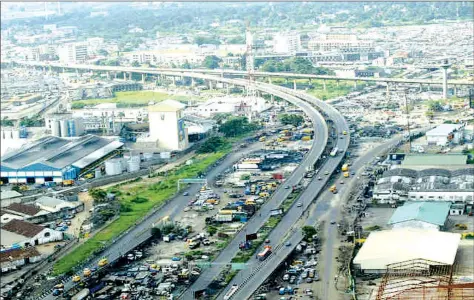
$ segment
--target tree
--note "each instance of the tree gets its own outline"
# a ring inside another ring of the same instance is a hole
[[[105,201],[107,196],[107,192],[101,189],[97,189],[95,188],[90,190],[89,190],[88,194],[93,198],[94,202],[100,203]]]
[[[247,118],[245,117],[234,117],[223,123],[219,128],[219,132],[223,133],[226,137],[233,137],[246,133],[253,131],[258,127],[254,124],[249,123]]]
[[[133,61],[132,63],[132,67],[140,67],[140,65],[138,61]]]
[[[304,239],[308,241],[311,240],[314,235],[317,234],[317,230],[312,226],[305,226],[301,228],[303,233]]]
[[[222,60],[218,57],[214,55],[210,55],[212,56],[206,56],[203,62],[203,67],[210,69],[215,69],[219,67],[219,64]]]
[[[433,112],[440,111],[442,110],[442,106],[440,101],[431,101],[429,102],[428,103],[428,110],[433,111]]]
[[[221,137],[211,137],[205,141],[199,148],[196,153],[210,153],[219,151],[222,147],[226,145],[228,143]]]
[[[209,225],[211,226],[208,226],[206,230],[207,230],[207,233],[211,236],[212,236],[217,233],[217,228],[215,226]]]
[[[275,61],[271,60],[269,60],[262,64],[261,70],[264,72],[275,72],[277,71],[275,65]]]
[[[1,126],[3,127],[7,127],[14,126],[14,122],[13,121],[8,119],[8,117],[4,117],[1,121]]]
[[[186,69],[191,69],[191,64],[187,61],[189,60],[184,60],[186,61],[182,64],[181,68]]]
[[[279,118],[282,124],[287,125],[300,126],[302,123],[303,125],[304,120],[303,116],[294,114],[283,114],[279,116]]]
[[[232,116],[232,114],[230,113],[217,113],[211,118],[216,121],[219,125],[223,123],[224,120]]]

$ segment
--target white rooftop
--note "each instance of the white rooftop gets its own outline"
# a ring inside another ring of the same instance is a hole
[[[452,132],[455,131],[464,126],[463,124],[442,124],[437,127],[431,130],[426,133],[427,136],[442,136],[447,135]]]
[[[461,238],[461,234],[435,231],[423,229],[407,228],[401,228],[399,229],[388,230],[371,233],[358,253],[354,260],[354,264],[360,264],[362,270],[381,270],[386,269],[387,265],[417,259],[423,259],[450,265],[454,263],[459,243]]]

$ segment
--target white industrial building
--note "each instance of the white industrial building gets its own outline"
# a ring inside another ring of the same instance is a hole
[[[465,124],[442,124],[437,127],[427,132],[426,131],[426,136],[428,144],[440,146],[445,146],[449,144],[449,143],[458,144],[464,140],[464,132]]]
[[[188,146],[188,137],[183,118],[183,111],[186,105],[174,100],[165,100],[154,105],[148,107],[149,116],[150,140],[157,143],[158,148],[165,150],[185,150]]]
[[[282,33],[278,33],[280,34],[276,34],[273,38],[274,43],[273,47],[273,51],[276,53],[285,53],[293,54],[301,50],[301,41],[300,34],[292,33],[288,33],[284,34]]]
[[[397,208],[391,217],[388,223],[393,229],[404,228],[414,228],[438,230],[444,229],[450,213],[451,202],[422,202],[407,202],[402,206]]]
[[[427,260],[439,263],[439,265],[450,265],[454,264],[455,259],[460,241],[462,235],[455,233],[450,233],[431,230],[408,228],[386,230],[371,233],[357,254],[353,262],[356,269],[363,273],[374,273],[376,274],[385,273],[388,265],[413,260]]]
[[[266,101],[266,100],[260,97],[251,98],[245,97],[226,96],[211,99],[200,105],[189,109],[188,112],[202,117],[210,118],[216,114],[223,113],[229,113],[250,112],[253,114],[259,113],[269,108],[270,106]]]
[[[2,249],[10,249],[16,247],[25,247],[32,246],[63,240],[63,232],[58,231],[34,224],[19,220],[14,219],[0,228],[1,235],[0,239]]]
[[[395,203],[399,201],[445,201],[469,204],[473,204],[474,200],[474,168],[469,168],[465,168],[450,171],[445,169],[437,169],[431,168],[418,171],[412,169],[402,168],[396,168],[386,171],[377,182],[374,188],[373,195],[373,199],[380,203]]]
[[[58,47],[57,52],[58,55],[61,62],[70,63],[80,63],[86,61],[88,56],[88,47],[87,43],[68,43],[62,45]]]

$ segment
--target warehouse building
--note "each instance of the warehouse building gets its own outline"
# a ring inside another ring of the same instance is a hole
[[[395,203],[401,201],[447,201],[455,203],[474,204],[474,168],[466,168],[451,170],[435,168],[431,168],[419,170],[404,168],[393,168],[383,173],[374,188],[373,199],[380,203]]]
[[[458,144],[464,140],[464,132],[465,124],[442,124],[437,127],[427,132],[426,133],[427,140],[428,144],[440,146],[445,146],[449,144],[449,143]]]
[[[42,184],[46,182],[53,182],[60,183],[64,180],[69,179],[77,179],[80,173],[87,171],[90,166],[110,155],[123,146],[123,143],[106,139],[92,135],[87,135],[76,139],[70,140],[51,136],[42,138],[13,153],[10,153],[2,157],[0,170],[2,183],[32,183]]]
[[[17,269],[17,268],[29,263],[34,263],[42,260],[42,256],[35,247],[29,247],[27,248],[20,248],[3,251],[0,251],[0,264],[2,273]]]
[[[1,235],[0,239],[1,241],[1,247],[4,249],[8,249],[22,247],[26,247],[43,244],[51,242],[63,240],[63,232],[58,231],[24,221],[14,219],[1,227],[0,231]]]
[[[353,262],[355,269],[364,274],[381,274],[386,272],[388,265],[414,260],[426,260],[435,262],[439,265],[453,265],[455,260],[461,237],[461,234],[443,232],[432,230],[409,228],[402,228],[400,229],[386,230],[371,233],[357,254]]]
[[[444,229],[450,212],[451,202],[407,202],[402,206],[397,208],[388,223],[393,229],[402,228],[414,228],[438,230]]]

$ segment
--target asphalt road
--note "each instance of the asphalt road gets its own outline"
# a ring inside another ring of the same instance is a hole
[[[84,267],[92,267],[96,266],[101,257],[107,257],[110,263],[115,260],[149,238],[151,234],[150,229],[155,222],[160,220],[166,216],[171,216],[183,209],[187,205],[188,197],[179,196],[170,202],[162,209],[154,213],[144,221],[134,227],[126,234],[116,241],[98,257]],[[327,127],[321,115],[305,101],[274,89],[272,85],[257,85],[257,89],[281,97],[307,111],[309,116],[313,121],[315,133],[319,133],[318,140],[313,141],[313,146],[303,161],[302,166],[298,168],[287,181],[287,184],[293,185],[298,183],[303,176],[307,166],[314,164],[321,154],[327,141]],[[244,84],[242,81],[215,77],[198,74],[190,74],[194,77],[201,77],[229,83]],[[276,192],[277,196],[274,197],[277,206],[285,199],[290,191],[279,188]],[[252,224],[248,227],[249,232],[255,232],[266,220],[258,220],[254,217],[247,225]],[[215,275],[209,272],[206,278],[206,273],[198,279],[197,284],[206,285],[210,282]],[[211,179],[228,167],[223,163],[209,173]],[[64,279],[65,290],[70,289],[73,285],[70,277]],[[226,253],[224,248],[224,254],[221,253],[223,260],[228,262],[233,256],[230,252]],[[262,215],[266,216],[272,207],[268,204],[262,212]],[[191,186],[189,192],[192,194],[197,192],[199,187],[195,186]],[[236,250],[239,241],[242,240],[240,236],[233,240],[233,242]],[[49,293],[40,299],[54,299],[54,297]],[[234,160],[230,160],[230,164],[238,158],[236,156]],[[245,231],[240,232],[245,236]],[[230,246],[225,249],[232,249]],[[192,290],[188,290],[192,295]],[[220,272],[212,269],[215,272]]]
[[[99,260],[103,257],[107,257],[110,263],[121,256],[132,250],[139,244],[147,240],[151,235],[151,230],[152,224],[160,220],[166,216],[170,216],[171,220],[186,207],[191,197],[179,194],[159,210],[154,213],[141,223],[131,229],[128,234],[119,239],[114,243],[98,257],[84,267],[91,268],[96,267]],[[207,175],[207,179],[210,180],[230,167],[239,159],[246,154],[262,148],[262,144],[258,142],[243,149],[238,149],[231,154],[220,164],[211,170]],[[199,185],[190,185],[189,189],[183,189],[183,191],[188,191],[190,195],[196,194],[200,190],[201,186]],[[66,290],[72,288],[73,284],[70,277],[64,282]],[[51,294],[42,299],[56,299]]]
[[[318,217],[314,213],[308,219],[309,213],[304,213],[317,197],[324,187],[329,179],[329,175],[323,175],[327,171],[330,175],[335,171],[343,158],[341,154],[335,157],[328,157],[305,191],[301,194],[297,202],[301,202],[302,206],[298,207],[294,205],[290,208],[283,218],[269,235],[270,243],[273,246],[272,253],[267,259],[261,262],[253,256],[248,262],[247,268],[239,272],[229,284],[227,288],[219,295],[218,299],[222,299],[228,291],[232,285],[236,284],[240,287],[231,299],[248,299],[253,293],[263,282],[291,252],[295,245],[301,241],[302,236],[299,223],[307,218],[307,222],[313,226],[316,222]],[[338,133],[339,132],[345,131],[349,132],[349,128],[342,115],[335,109],[331,106],[307,94],[281,87],[276,88],[301,98],[315,105],[325,112],[333,121]],[[350,139],[349,135],[341,135],[336,137],[335,145],[345,153],[349,145]],[[329,199],[324,199],[322,207],[327,207]],[[291,247],[284,246],[286,242],[291,242]],[[324,178],[321,180],[316,180],[320,176]],[[258,249],[256,253],[260,252],[263,249]]]
[[[290,195],[292,189],[284,189],[283,186],[290,186],[297,185],[303,177],[308,167],[314,164],[321,155],[325,147],[328,136],[328,132],[326,122],[316,110],[306,103],[298,99],[292,99],[294,103],[299,103],[313,121],[314,130],[316,138],[310,151],[309,151],[300,165],[285,181],[283,185],[279,187],[269,200],[260,208],[259,213],[252,217],[242,230],[236,234],[230,243],[223,249],[212,263],[210,268],[204,270],[199,277],[181,297],[184,299],[193,299],[193,295],[194,291],[205,289],[222,270],[225,264],[230,263],[231,259],[236,255],[239,250],[238,246],[240,242],[245,240],[246,233],[253,233],[263,226],[270,216],[270,210],[279,207],[284,200]],[[267,85],[266,89],[274,88]]]

